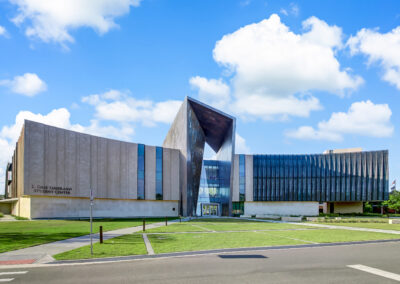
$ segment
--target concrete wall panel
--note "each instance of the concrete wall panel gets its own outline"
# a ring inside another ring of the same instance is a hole
[[[107,162],[108,160],[107,169],[107,197],[112,198],[119,198],[120,192],[120,162],[121,158],[120,147],[120,142],[113,140],[107,140]]]
[[[245,158],[245,180],[246,184],[245,189],[245,200],[248,201],[253,201],[253,156],[251,155],[246,155]]]
[[[44,127],[45,155],[45,161],[44,165],[45,171],[45,178],[44,185],[55,186],[57,183],[57,135],[56,128],[52,128]]]
[[[13,183],[13,195],[17,195],[16,189],[27,188],[25,195],[88,197],[92,187],[95,198],[132,199],[137,199],[137,172],[138,146],[134,143],[128,143],[89,135],[61,129],[34,122],[27,121],[25,135],[20,135],[19,146],[14,153],[13,162],[20,168],[19,172],[23,173],[18,180],[21,184],[17,186],[17,182]],[[179,200],[180,156],[180,151],[173,149],[165,149],[163,182],[166,200]],[[156,174],[156,148],[152,146],[145,146],[145,189],[146,199],[155,200]],[[25,173],[23,168],[24,164],[27,164]],[[14,173],[16,180],[18,171]],[[24,153],[24,146],[28,149]]]
[[[108,164],[107,155],[107,139],[103,138],[98,138],[97,141],[97,161],[98,165],[97,166],[98,170],[97,175],[97,189],[95,197],[106,198],[107,196],[107,162]]]
[[[155,200],[156,198],[156,194],[155,190],[156,184],[156,147],[152,146],[145,146],[145,199],[148,200]]]
[[[78,196],[90,196],[90,191],[91,183],[90,185],[91,165],[91,143],[89,135],[80,134],[77,138],[78,158],[77,156],[78,162],[76,166],[77,170],[77,187],[76,191]]]
[[[239,155],[234,155],[233,168],[233,174],[232,193],[232,202],[236,202],[239,201]]]
[[[180,169],[179,164],[180,166],[180,158],[181,154],[179,150],[171,149],[171,200],[179,200],[180,198],[180,179],[181,181]]]
[[[164,148],[163,151],[163,200],[171,200],[171,150],[167,148]]]
[[[178,201],[157,201],[135,200],[110,200],[100,199],[94,201],[93,215],[95,218],[114,217],[160,217],[169,216],[171,217],[178,216]],[[30,197],[31,218],[89,218],[89,199],[71,198],[58,198],[36,197]]]
[[[65,170],[65,186],[68,187],[72,188],[71,194],[75,196],[78,196],[79,192],[77,189],[77,160],[78,162],[77,155],[77,133],[71,132],[66,132],[66,141]]]
[[[137,161],[138,145],[133,143],[129,143],[128,145],[127,143],[128,153],[128,188],[127,198],[136,199],[137,199]]]
[[[244,204],[244,214],[249,216],[250,215],[286,215],[316,216],[319,214],[319,202],[292,202],[288,201],[278,202],[247,202],[247,200]]]
[[[63,187],[65,186],[64,180],[65,176],[65,131],[61,129],[56,129],[57,140],[56,147],[57,147],[56,154],[57,159],[56,166],[57,174],[56,181],[56,185]]]
[[[98,153],[97,155],[98,149],[97,145],[98,143],[98,138],[91,135],[90,140],[90,162],[90,187],[92,188],[94,196],[98,196]]]
[[[41,124],[36,124],[30,123],[25,126],[29,128],[29,162],[26,166],[28,173],[28,177],[29,181],[27,191],[26,189],[26,194],[34,194],[34,187],[44,184],[44,161],[44,130],[45,126]]]
[[[127,144],[125,143],[121,143],[120,148],[121,146],[120,172],[120,188],[121,192],[120,193],[120,198],[128,198],[128,189],[129,191],[128,184],[128,167]]]

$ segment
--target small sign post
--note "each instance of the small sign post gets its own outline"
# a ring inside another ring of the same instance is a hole
[[[91,187],[90,192],[90,239],[91,251],[91,255],[93,255],[93,243],[92,236],[93,232],[92,228],[93,230],[92,221],[92,210],[94,198],[93,194],[93,190]]]

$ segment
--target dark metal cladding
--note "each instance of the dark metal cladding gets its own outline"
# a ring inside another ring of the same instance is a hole
[[[208,143],[217,154],[219,169],[225,180],[220,183],[224,185],[220,188],[228,199],[228,203],[221,204],[221,209],[222,215],[229,216],[232,211],[232,203],[231,186],[233,177],[232,170],[235,140],[235,118],[200,102],[191,98],[187,97],[180,108],[170,129],[163,143],[163,147],[178,149],[180,150],[180,199],[180,213],[185,216],[192,216],[196,215],[197,203],[198,199],[203,160],[203,156],[205,143]]]
[[[254,187],[253,194],[254,201],[272,200],[277,201],[316,201],[320,202],[335,201],[381,201],[388,197],[388,174],[387,169],[388,151],[374,151],[372,152],[358,152],[338,154],[294,155],[254,155],[253,160]]]

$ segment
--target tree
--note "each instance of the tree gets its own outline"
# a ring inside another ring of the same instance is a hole
[[[400,211],[400,191],[397,191],[395,190],[391,192],[389,196],[389,200],[387,200],[382,203],[383,205],[388,207],[388,208],[396,211],[396,213]]]
[[[365,202],[364,207],[364,212],[367,213],[371,213],[373,212],[373,208],[371,204],[369,202]]]

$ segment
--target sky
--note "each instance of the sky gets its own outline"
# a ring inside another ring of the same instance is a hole
[[[64,128],[120,140],[161,146],[184,96],[190,96],[236,117],[236,153],[257,154],[303,154],[321,153],[325,150],[358,147],[368,150],[389,150],[390,184],[395,179],[400,180],[399,150],[400,100],[400,1],[338,1],[188,0],[0,0],[0,195],[4,190],[4,168],[11,157],[25,118]]]

